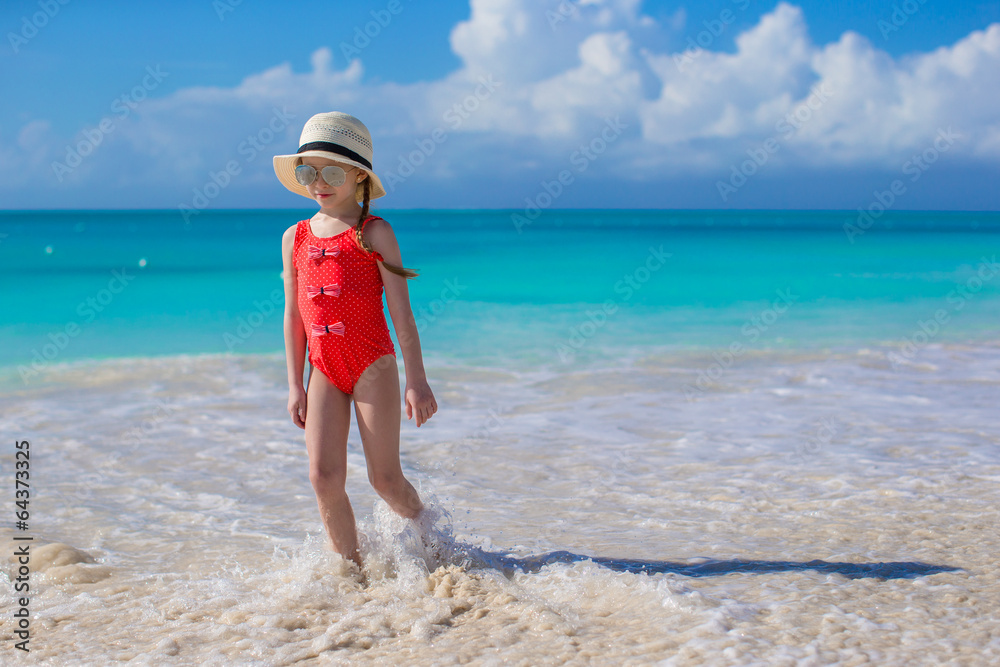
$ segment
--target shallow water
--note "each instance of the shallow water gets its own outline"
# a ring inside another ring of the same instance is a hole
[[[905,665],[990,665],[1000,661],[1000,578],[996,569],[1000,451],[995,404],[1000,383],[1000,345],[979,342],[927,345],[906,359],[891,347],[751,351],[731,361],[710,352],[644,349],[618,359],[541,367],[465,365],[431,353],[424,360],[441,411],[419,430],[403,418],[403,469],[441,517],[432,549],[424,549],[411,524],[394,516],[369,489],[356,426],[350,427],[348,489],[358,515],[369,582],[328,550],[309,481],[302,432],[287,419],[283,356],[209,355],[55,363],[31,386],[12,379],[4,388],[0,432],[32,443],[31,535],[34,539],[31,654],[16,656],[23,664],[277,665],[296,664]],[[2,649],[12,655],[13,637],[6,613]],[[13,609],[11,585],[0,586],[3,609]],[[13,446],[0,457],[11,480]],[[0,531],[11,554],[13,531],[6,523]]]

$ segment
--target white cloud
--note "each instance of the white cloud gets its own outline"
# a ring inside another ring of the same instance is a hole
[[[624,31],[612,33],[599,33],[589,36],[579,47],[579,66],[532,86],[530,117],[521,125],[526,131],[547,139],[556,136],[574,138],[583,123],[580,116],[603,117],[624,113],[630,114],[641,91],[640,76],[633,66],[629,38]]]
[[[856,33],[848,31],[836,42],[819,48],[810,42],[801,10],[783,3],[751,29],[738,37],[736,54],[706,52],[686,58],[668,54],[648,55],[651,65],[664,82],[660,98],[640,104],[645,138],[656,143],[672,144],[701,139],[766,139],[769,135],[781,137],[803,161],[826,164],[895,164],[907,150],[922,150],[941,128],[952,126],[967,138],[955,151],[1000,157],[989,137],[995,136],[1000,124],[996,110],[1000,104],[1000,24],[971,34],[954,45],[896,61]],[[828,99],[811,112],[791,136],[785,137],[775,125],[810,100],[810,91],[818,87],[828,92]]]
[[[808,38],[800,10],[781,3],[772,14],[764,16],[757,26],[736,38],[737,52],[732,54],[704,50],[679,54],[646,54],[647,60],[662,82],[662,90],[658,99],[637,101],[645,139],[666,144],[701,138],[730,138],[771,131],[785,109],[807,89],[811,79],[808,69]]]
[[[387,168],[436,128],[447,130],[449,142],[421,177],[441,177],[508,164],[563,164],[568,150],[595,135],[607,116],[620,115],[630,129],[608,154],[605,164],[641,166],[643,172],[717,171],[767,137],[780,136],[784,148],[776,162],[786,164],[893,165],[932,141],[939,128],[952,127],[964,137],[951,153],[1000,160],[1000,23],[972,33],[951,46],[896,59],[850,30],[830,45],[813,44],[801,9],[783,2],[735,39],[736,53],[709,49],[686,53],[685,12],[679,11],[663,26],[641,13],[640,0],[586,0],[539,3],[535,0],[471,0],[471,16],[453,28],[450,44],[463,66],[438,81],[405,84],[365,82],[362,57],[338,71],[326,46],[314,51],[309,72],[295,72],[287,62],[249,76],[235,87],[197,87],[146,100],[73,175],[74,182],[98,179],[121,164],[140,164],[128,177],[140,183],[144,169],[182,184],[186,192],[231,159],[243,160],[261,183],[270,178],[270,155],[294,149],[302,123],[313,113],[333,109],[349,110],[368,124],[376,138],[376,162]],[[51,175],[51,166],[79,136],[56,138],[43,118],[24,125],[12,146],[0,147],[4,175],[23,181],[25,168]],[[275,108],[289,110],[295,120],[270,140],[251,165],[238,149],[248,138],[266,128]],[[781,134],[778,123],[797,110],[808,117],[793,133]],[[446,119],[455,105],[475,106],[457,124]],[[486,79],[500,84],[486,99],[474,99]],[[816,87],[827,92],[825,101],[816,105]]]
[[[471,14],[469,20],[457,24],[450,35],[453,52],[463,61],[464,69],[477,75],[489,73],[518,84],[531,84],[551,78],[577,66],[579,62],[578,47],[589,37],[597,33],[649,31],[656,28],[639,14],[639,0],[569,0],[540,3],[536,0],[471,0]]]
[[[297,74],[284,64],[248,78],[235,89],[177,93],[177,102],[210,106],[236,103],[263,110],[296,99],[300,108],[352,108],[378,130],[403,138],[442,126],[445,112],[474,92],[483,76],[502,82],[502,89],[465,118],[457,132],[482,132],[505,136],[534,136],[546,142],[576,141],[608,115],[626,115],[648,143],[681,148],[695,140],[726,140],[737,153],[749,142],[775,135],[779,121],[810,100],[810,91],[819,85],[830,95],[786,141],[805,159],[827,159],[842,163],[891,160],[908,148],[919,149],[941,127],[952,125],[971,139],[964,150],[998,156],[988,138],[997,135],[1000,82],[1000,24],[970,35],[954,45],[897,61],[854,32],[845,32],[838,41],[821,47],[812,43],[802,10],[783,2],[736,38],[736,53],[706,50],[684,61],[682,50],[639,48],[634,34],[649,42],[649,18],[641,15],[639,0],[594,0],[540,5],[534,0],[471,0],[471,18],[453,28],[451,44],[464,66],[440,81],[408,85],[364,84],[359,60],[340,71],[332,69],[329,50],[319,48],[312,58],[313,72]],[[653,77],[658,91],[654,96],[644,95],[643,77]],[[667,32],[658,32],[660,43],[669,40]]]

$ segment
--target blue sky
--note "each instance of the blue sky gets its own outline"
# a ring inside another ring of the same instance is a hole
[[[312,113],[336,109],[356,114],[374,133],[376,169],[391,191],[379,204],[387,208],[620,208],[867,208],[894,191],[891,207],[901,209],[1000,210],[1000,2],[759,2],[736,0],[690,3],[625,0],[483,0],[444,2],[405,0],[341,3],[267,3],[256,0],[155,3],[7,1],[0,8],[0,205],[3,209],[312,207],[310,202],[281,188],[272,174],[270,156],[295,151],[301,126]]]

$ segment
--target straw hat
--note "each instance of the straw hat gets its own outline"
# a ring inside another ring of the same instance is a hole
[[[387,194],[379,178],[373,171],[373,150],[370,134],[366,126],[354,116],[340,112],[328,112],[314,115],[306,122],[300,137],[299,148],[296,154],[273,156],[274,170],[280,182],[291,191],[311,199],[306,187],[299,184],[295,177],[295,168],[302,157],[320,157],[355,166],[365,171],[371,180],[370,199],[374,200]],[[356,192],[357,202],[363,202],[363,183],[359,183]]]

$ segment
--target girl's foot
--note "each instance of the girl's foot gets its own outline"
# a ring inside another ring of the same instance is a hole
[[[429,509],[425,506],[413,521],[422,544],[428,569],[432,571],[442,564],[446,563],[451,550],[450,546],[452,542],[449,533],[433,526],[442,515],[439,511]]]

